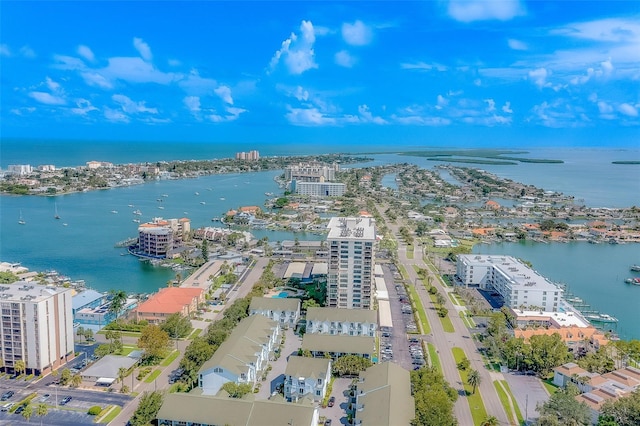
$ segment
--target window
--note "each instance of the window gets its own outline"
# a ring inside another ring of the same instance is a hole
[[[321,391],[319,390],[316,391],[316,396],[321,396]]]

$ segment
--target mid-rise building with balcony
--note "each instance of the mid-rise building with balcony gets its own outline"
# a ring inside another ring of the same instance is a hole
[[[287,401],[292,402],[296,402],[300,399],[307,398],[317,402],[324,399],[331,376],[331,360],[324,358],[313,358],[297,356],[290,356],[285,370],[284,389],[284,396]]]
[[[311,334],[345,335],[356,336],[365,336],[374,337],[378,326],[377,310],[369,310],[355,309],[349,310],[337,308],[308,307],[306,317],[306,333]]]

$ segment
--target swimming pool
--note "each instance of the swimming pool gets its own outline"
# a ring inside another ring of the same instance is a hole
[[[283,291],[276,295],[272,296],[272,298],[287,298],[289,295],[289,293],[285,291]]]

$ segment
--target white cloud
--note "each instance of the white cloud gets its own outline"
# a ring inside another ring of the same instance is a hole
[[[82,57],[91,62],[95,61],[95,57],[91,49],[87,46],[83,45],[79,45],[77,49],[77,53]]]
[[[613,111],[614,110],[612,106],[606,102],[602,101],[599,101],[597,104],[599,111],[602,114],[611,114]]]
[[[450,119],[434,116],[423,116],[417,115],[401,116],[393,115],[392,117],[394,121],[400,124],[409,125],[416,125],[434,127],[446,126],[452,124]]]
[[[71,108],[70,111],[74,114],[84,116],[89,112],[98,110],[97,108],[92,105],[90,101],[81,98],[76,100],[76,108]]]
[[[288,109],[289,112],[284,115],[290,123],[294,125],[303,126],[332,125],[336,124],[336,119],[320,112],[318,108],[293,108],[289,106]]]
[[[150,63],[144,61],[140,58],[136,57],[113,57],[108,59],[108,66],[104,68],[94,71],[111,80],[117,79],[135,83],[154,83],[166,85],[181,78],[181,75],[173,73],[167,73],[160,71]]]
[[[511,49],[516,50],[523,51],[528,50],[528,45],[525,43],[519,40],[515,39],[507,39],[508,45]]]
[[[104,111],[104,115],[107,120],[115,122],[121,122],[128,123],[130,120],[128,116],[121,111],[118,110],[105,107]]]
[[[0,44],[0,56],[4,56],[9,57],[11,56],[11,51],[8,45],[6,44]]]
[[[47,77],[45,81],[46,86],[53,92],[58,92],[58,94],[61,90],[61,88],[60,84],[52,80],[51,78]]]
[[[309,98],[309,93],[308,91],[303,89],[303,87],[299,86],[297,86],[294,93],[294,96],[297,100],[302,101],[307,101]]]
[[[227,114],[226,115],[214,114],[209,115],[208,118],[212,121],[216,123],[234,121],[239,118],[240,114],[241,114],[247,111],[241,108],[231,107],[226,107],[225,110]]]
[[[109,89],[113,88],[113,83],[108,79],[104,76],[96,72],[81,72],[81,76],[85,82],[87,84],[91,86],[96,86],[105,89]]]
[[[540,88],[547,86],[549,85],[546,81],[546,80],[549,74],[547,70],[544,68],[540,68],[533,70],[528,73],[529,78]]]
[[[112,96],[112,100],[120,105],[121,108],[125,113],[132,114],[144,113],[157,114],[158,110],[155,108],[150,108],[146,107],[144,101],[138,102],[133,101],[128,97],[124,95],[119,94],[115,94]]]
[[[37,91],[33,91],[28,93],[30,97],[41,103],[49,105],[62,105],[66,104],[66,100],[62,97],[50,94],[51,93]]]
[[[449,70],[446,66],[436,63],[431,64],[420,61],[416,63],[401,63],[400,65],[402,69],[413,70],[421,70],[425,71],[436,70],[442,72]]]
[[[435,107],[437,109],[441,109],[448,105],[448,100],[441,95],[438,95],[437,98],[437,103]]]
[[[485,99],[484,101],[487,105],[487,109],[486,107],[487,112],[493,112],[496,110],[495,105],[495,101],[492,99]]]
[[[346,43],[351,45],[358,46],[366,45],[370,43],[373,37],[373,33],[370,27],[365,24],[360,20],[356,20],[353,24],[349,23],[343,23],[341,32],[343,38]]]
[[[366,104],[358,106],[358,111],[360,115],[360,119],[364,122],[368,123],[381,124],[387,124],[387,121],[382,118],[378,116],[373,116],[369,108]]]
[[[630,117],[637,117],[638,115],[638,110],[633,106],[627,103],[623,103],[618,106],[618,111],[623,114]]]
[[[343,67],[350,68],[354,66],[356,62],[356,58],[354,57],[345,50],[340,50],[342,51],[337,52],[334,57],[335,63]]]
[[[495,20],[506,21],[524,14],[524,9],[519,0],[449,0],[448,13],[451,18],[465,23],[484,20]]]
[[[196,114],[200,112],[201,110],[201,105],[200,98],[196,96],[188,96],[183,99],[184,104],[191,113]]]
[[[512,108],[511,110],[511,105],[509,101],[507,101],[501,108],[504,113],[512,114],[513,112]]]
[[[24,107],[20,108],[15,108],[10,110],[10,112],[16,115],[21,116],[25,114],[23,113],[32,113],[36,111],[36,108],[34,107]]]
[[[292,32],[289,38],[282,42],[281,48],[275,53],[270,62],[269,70],[272,71],[276,68],[282,58],[291,74],[301,74],[310,69],[319,68],[314,59],[315,53],[313,47],[315,40],[315,32],[312,22],[303,20],[300,26],[300,37]]]
[[[611,61],[611,58],[607,59],[609,60],[604,61],[600,64],[605,76],[609,75],[613,72],[614,68],[614,67]],[[640,48],[640,44],[639,43],[638,48]]]
[[[212,94],[211,93],[219,86],[216,80],[209,78],[201,77],[198,71],[194,69],[188,74],[186,78],[181,79],[177,84],[190,95],[201,96]]]
[[[532,109],[533,115],[528,118],[527,121],[536,122],[546,127],[555,128],[564,128],[583,127],[590,121],[584,112],[583,108],[579,106],[574,106],[564,99],[560,98],[550,102],[545,101],[538,105],[535,105]]]
[[[640,38],[640,21],[634,19],[616,18],[607,18],[596,20],[569,24],[561,28],[553,30],[552,33],[577,38],[603,42],[637,42]]]
[[[234,102],[231,94],[231,90],[228,86],[222,85],[214,89],[215,94],[219,96],[224,102],[228,104],[233,105]]]
[[[133,44],[136,49],[140,54],[140,55],[145,61],[150,62],[152,59],[152,54],[149,45],[140,38],[134,38],[133,40]]]
[[[35,52],[28,46],[23,46],[22,48],[21,46],[20,53],[21,55],[26,58],[35,58],[36,56]]]

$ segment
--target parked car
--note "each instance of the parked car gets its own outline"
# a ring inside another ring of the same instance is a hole
[[[332,422],[332,419],[326,419],[324,425],[325,426],[331,426]]]
[[[5,401],[12,397],[14,394],[14,392],[12,391],[8,391],[4,393],[0,399],[1,401]]]
[[[1,411],[5,412],[10,410],[15,404],[13,401],[2,406],[2,408],[0,410]]]
[[[60,405],[65,405],[71,401],[73,397],[67,396],[65,397],[61,400]]]
[[[44,402],[48,400],[50,396],[50,394],[45,394],[41,396],[39,400],[40,402]]]
[[[13,412],[16,414],[20,414],[24,411],[25,407],[25,405],[21,405]]]
[[[330,407],[333,407],[335,403],[335,397],[331,396],[328,402],[328,406]]]

